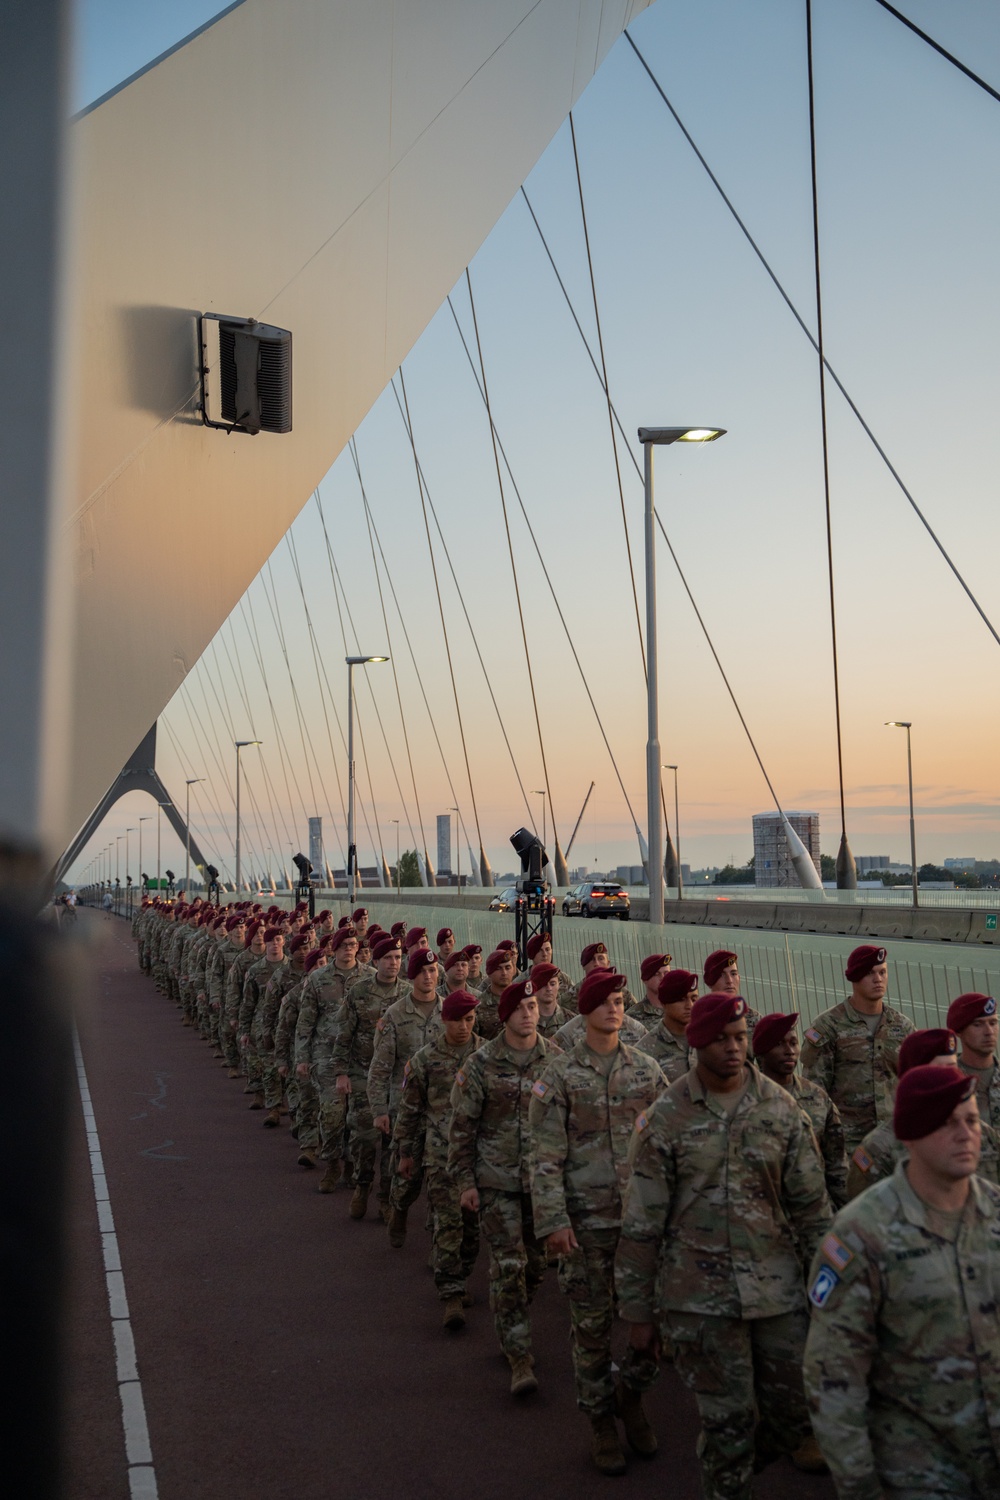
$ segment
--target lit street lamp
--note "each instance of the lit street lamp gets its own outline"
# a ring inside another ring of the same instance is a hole
[[[235,802],[236,820],[235,843],[235,883],[238,900],[241,887],[241,865],[240,820],[241,770],[240,751],[247,746],[263,744],[260,740],[253,740],[234,742],[236,750],[236,789]]]
[[[357,864],[354,831],[355,771],[353,748],[353,713],[354,705],[353,682],[353,670],[355,666],[387,662],[390,657],[381,655],[348,656],[344,659],[348,668],[348,847],[347,853],[349,898],[352,910],[355,904]]]
[[[678,442],[702,443],[712,441],[724,435],[726,429],[689,427],[640,427],[637,434],[644,450],[646,630],[647,698],[647,858],[649,885],[649,922],[662,924],[664,918],[662,825],[660,809],[661,790],[658,703],[657,627],[655,565],[655,518],[653,488],[653,447]]]
[[[909,818],[912,876],[912,897],[914,909],[919,905],[917,864],[916,859],[912,760],[911,749],[911,733],[912,721],[886,721],[886,727],[898,727],[906,730],[909,804]]]
[[[186,898],[189,892],[190,878],[190,787],[194,784],[200,784],[206,778],[191,778],[186,780],[186,807],[185,820],[186,842],[185,891]]]

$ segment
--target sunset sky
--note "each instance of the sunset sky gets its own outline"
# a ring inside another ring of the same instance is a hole
[[[622,38],[577,107],[575,120],[611,393],[630,439],[640,423],[722,425],[728,436],[704,448],[658,450],[656,502],[784,808],[820,811],[825,852],[836,853],[839,825],[816,357]],[[870,0],[815,0],[817,121],[826,353],[994,624],[1000,630],[997,207],[1000,106]],[[999,650],[835,388],[827,387],[848,830],[854,852],[908,857],[905,736],[882,721],[912,719],[919,858],[1000,855],[997,761]],[[605,402],[522,198],[511,204],[470,267],[494,418],[637,817],[645,823],[645,687]],[[317,502],[308,496],[290,534],[319,651],[318,670],[287,540],[161,719],[159,770],[182,809],[185,777],[208,777],[195,791],[194,833],[218,865],[232,867],[234,738],[261,738],[262,749],[246,751],[248,865],[258,868],[306,846],[306,816],[323,813],[330,863],[342,864],[346,650]],[[466,775],[413,462],[393,391],[384,392],[356,434],[360,470],[447,765],[447,774],[383,572],[390,634],[386,636],[355,464],[345,451],[320,486],[350,651],[393,651],[427,846],[435,854],[434,816],[457,803],[475,846],[474,797],[487,854],[498,874],[514,865],[507,836],[529,817],[438,537],[434,547],[472,771]],[[633,37],[809,325],[815,325],[803,0],[660,0],[632,26]],[[542,773],[488,424],[447,304],[408,357],[403,370],[419,456],[538,829]],[[658,547],[663,761],[680,764],[682,854],[693,867],[749,858],[752,814],[771,806],[766,787],[665,548]],[[602,868],[639,861],[629,813],[505,472],[505,492],[547,756],[556,825],[565,846],[590,781],[597,785],[569,863]],[[416,806],[390,666],[358,673],[360,863],[371,864],[376,820],[387,858],[418,840]],[[80,0],[77,102],[93,99],[213,14],[213,6]],[[592,346],[594,322],[568,123],[525,186]],[[1000,31],[994,5],[905,0],[901,8],[995,86],[1000,82]],[[630,458],[619,444],[629,536],[642,609],[642,490]],[[139,796],[122,801],[74,868],[156,809]],[[452,299],[466,338],[474,338],[464,278]],[[164,832],[164,863],[184,858]]]

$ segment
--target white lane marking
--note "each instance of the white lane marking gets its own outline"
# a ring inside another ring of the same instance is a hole
[[[137,1367],[135,1345],[117,1239],[94,1112],[78,1036],[74,1033],[74,1047],[79,1090],[82,1104],[104,1262],[106,1283],[113,1336],[131,1500],[159,1500],[150,1444],[142,1390]]]

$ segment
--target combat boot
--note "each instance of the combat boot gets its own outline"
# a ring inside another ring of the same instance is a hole
[[[349,1208],[349,1216],[355,1220],[360,1220],[365,1217],[370,1190],[369,1185],[358,1183],[354,1189]]]
[[[465,1327],[466,1321],[465,1313],[463,1309],[463,1299],[459,1296],[453,1296],[446,1300],[444,1307],[443,1320],[443,1326],[450,1331],[458,1331]]]
[[[339,1160],[327,1161],[324,1174],[317,1186],[317,1191],[326,1194],[333,1192],[340,1177],[341,1164]]]
[[[630,1446],[635,1453],[645,1458],[651,1458],[656,1454],[658,1447],[657,1438],[642,1405],[641,1393],[633,1390],[623,1384],[617,1386],[617,1411],[625,1429],[625,1434]]]
[[[297,1164],[305,1168],[311,1169],[315,1169],[317,1165],[317,1158],[314,1150],[308,1146],[300,1150],[297,1160]]]
[[[592,1434],[591,1439],[591,1453],[594,1462],[599,1471],[608,1476],[620,1476],[626,1472],[626,1461],[620,1442],[616,1422],[613,1414],[607,1413],[600,1416],[591,1417]]]
[[[275,1128],[280,1126],[280,1112],[275,1106],[268,1110],[262,1125],[267,1128]]]
[[[379,1212],[384,1224],[388,1225],[392,1214],[392,1210],[391,1205],[388,1200],[379,1199]]]
[[[507,1355],[511,1368],[511,1380],[510,1391],[513,1396],[524,1396],[535,1393],[538,1388],[538,1383],[533,1371],[531,1360],[528,1356],[520,1355]]]
[[[388,1225],[388,1234],[390,1245],[394,1248],[402,1248],[405,1242],[407,1227],[407,1209],[400,1210],[392,1207]]]
[[[809,1435],[791,1455],[791,1459],[796,1468],[805,1473],[824,1474],[829,1473],[829,1469],[814,1435]]]
[[[227,1071],[227,1077],[231,1079],[239,1078],[241,1074],[239,1069],[234,1067],[229,1067]]]
[[[256,1092],[252,1094],[251,1102],[248,1107],[251,1111],[264,1109],[264,1097],[262,1092]]]

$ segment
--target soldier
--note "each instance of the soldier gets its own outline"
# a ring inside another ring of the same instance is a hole
[[[656,1351],[659,1314],[679,1373],[696,1400],[702,1425],[699,1452],[705,1496],[750,1500],[754,1472],[783,1453],[797,1454],[812,1469],[818,1460],[803,1392],[801,1364],[808,1324],[800,1251],[811,1255],[832,1217],[821,1165],[807,1117],[788,1093],[747,1063],[746,1003],[741,996],[714,993],[695,1002],[687,1033],[696,1064],[638,1118],[630,1152],[631,1170],[616,1270],[621,1316],[631,1324],[630,1347],[641,1355]]]
[[[242,1076],[239,1038],[240,1034],[239,1019],[245,978],[251,966],[264,957],[265,947],[265,927],[255,920],[248,925],[245,931],[243,950],[232,963],[227,977],[224,1004],[224,1018],[220,1025],[221,1039],[224,1053],[228,1056],[235,1055],[237,1065],[234,1077]]]
[[[442,964],[442,979],[439,985],[439,992],[443,1000],[449,993],[466,992],[469,969],[469,961],[464,950],[453,950],[450,955]]]
[[[488,956],[485,967],[487,984],[481,995],[476,1021],[477,1032],[485,1040],[490,1040],[500,1032],[502,1024],[498,1012],[499,1002],[506,988],[514,981],[516,973],[516,959],[508,950],[498,948]]]
[[[549,933],[536,933],[527,943],[527,957],[532,964],[537,963],[554,964],[552,941]],[[559,980],[559,1007],[565,1011],[567,1020],[575,1010],[575,1001],[570,999],[575,993],[575,987],[568,974],[558,968]]]
[[[407,929],[407,925],[405,921],[398,921],[391,926],[390,935],[399,940],[402,949],[405,949],[405,940]]]
[[[632,1448],[650,1458],[658,1445],[642,1407],[641,1394],[657,1376],[655,1359],[630,1349],[623,1358],[617,1390],[613,1375],[611,1342],[614,1319],[614,1259],[621,1226],[622,1198],[628,1175],[628,1148],[636,1118],[650,1108],[666,1082],[655,1060],[618,1039],[624,1017],[626,978],[606,968],[589,974],[580,987],[578,1000],[586,1031],[571,1051],[555,1057],[533,1087],[530,1116],[534,1162],[532,1192],[535,1233],[546,1241],[549,1258],[559,1257],[559,1286],[569,1301],[577,1404],[591,1421],[591,1454],[598,1469],[607,1474],[620,1474],[626,1468],[615,1421],[616,1410],[621,1414]]]
[[[416,946],[409,954],[406,968],[411,991],[392,1004],[377,1023],[374,1051],[368,1075],[367,1092],[375,1129],[391,1140],[407,1062],[423,1046],[435,1040],[442,1030],[441,1003],[437,995],[438,964],[435,953]],[[392,1152],[393,1173],[388,1224],[390,1246],[401,1249],[405,1242],[408,1211],[419,1195],[423,1174],[418,1171],[408,1179],[402,1179],[395,1173],[395,1156]]]
[[[480,1227],[490,1252],[490,1302],[498,1338],[511,1370],[511,1395],[529,1395],[537,1389],[531,1350],[530,1305],[545,1272],[544,1254],[533,1225],[530,1185],[531,1166],[529,1113],[532,1088],[554,1054],[553,1046],[537,1035],[537,1005],[529,980],[509,984],[499,1001],[501,1032],[470,1057],[456,1075],[452,1098],[453,1110],[447,1168],[459,1191],[462,1208],[480,1215]]]
[[[640,1044],[641,1049],[656,1060],[668,1082],[672,1083],[689,1071],[691,1060],[686,1031],[694,1003],[698,996],[698,975],[686,970],[669,970],[660,980],[658,989],[661,1019],[657,1027],[647,1032]]]
[[[1000,1190],[975,1175],[979,1156],[979,1120],[974,1081],[951,1067],[913,1067],[900,1079],[893,1112],[893,1129],[908,1151],[892,1174],[841,1209],[813,1262],[809,1294],[812,1310],[804,1373],[816,1432],[841,1497],[860,1500],[948,1497],[983,1500],[1000,1495],[1000,1304],[996,1292],[1000,1262]]]
[[[328,961],[328,950],[319,946],[306,954],[301,979],[287,991],[281,1000],[274,1032],[274,1061],[284,1085],[292,1127],[291,1133],[299,1145],[298,1164],[307,1169],[315,1169],[318,1163],[319,1128],[318,1123],[318,1098],[311,1079],[299,1076],[294,1065],[294,1043],[303,986],[308,978],[316,969],[325,967]]]
[[[835,1212],[847,1201],[847,1162],[843,1127],[836,1107],[820,1086],[800,1076],[797,1069],[801,1049],[795,1027],[799,1014],[772,1013],[758,1020],[752,1039],[753,1059],[764,1074],[794,1097],[809,1119],[822,1155],[827,1192]]]
[[[554,964],[538,960],[531,968],[529,975],[533,993],[538,1005],[538,1032],[547,1040],[553,1038],[556,1033],[570,1018],[558,1002],[560,969]]]
[[[348,1118],[355,1177],[355,1189],[350,1208],[351,1218],[364,1218],[374,1177],[376,1156],[381,1142],[379,1201],[383,1221],[388,1222],[391,1181],[389,1144],[374,1124],[367,1092],[368,1073],[373,1057],[377,1026],[384,1013],[403,995],[404,987],[400,979],[401,947],[397,939],[385,937],[374,948],[375,973],[355,983],[344,1001],[331,1063],[339,1092],[348,1097]]]
[[[341,1174],[347,1111],[346,1096],[337,1090],[332,1057],[338,1034],[341,1009],[348,990],[359,977],[356,955],[358,942],[352,925],[347,924],[337,930],[330,940],[328,950],[334,962],[315,972],[303,983],[295,1035],[294,1056],[297,1075],[312,1082],[318,1097],[319,1155],[326,1165],[317,1189],[322,1193],[333,1193]]]
[[[332,911],[328,909],[324,909],[315,917],[313,925],[319,940],[335,931],[333,915]]]
[[[367,909],[363,908],[358,908],[353,913],[351,919],[358,937],[362,936],[366,931],[369,920],[369,914]]]
[[[448,959],[456,949],[456,941],[452,928],[444,927],[438,931],[436,941],[436,949],[439,961],[446,966]]]
[[[960,996],[950,1004],[947,1016],[947,1026],[957,1034],[961,1047],[959,1065],[964,1073],[975,1078],[977,1102],[981,1119],[995,1128],[1000,1127],[1000,1070],[997,1066],[998,1017],[995,998],[978,993],[970,993]]]
[[[275,1033],[284,996],[303,981],[305,974],[305,961],[314,943],[312,927],[304,926],[289,940],[289,956],[272,973],[257,1005],[251,1025],[251,1042],[261,1063],[265,1113],[263,1124],[270,1128],[279,1126],[285,1082],[276,1054]]]
[[[705,961],[703,975],[705,986],[709,993],[734,994],[742,994],[742,983],[739,971],[738,956],[730,950],[715,950]],[[752,1038],[754,1027],[760,1016],[747,1002],[747,1017],[748,1035]]]
[[[443,1032],[434,1041],[419,1049],[407,1063],[393,1138],[400,1178],[410,1182],[422,1165],[426,1175],[428,1202],[432,1223],[432,1258],[435,1284],[440,1302],[444,1303],[443,1326],[451,1332],[465,1327],[466,1284],[479,1252],[479,1228],[475,1212],[462,1208],[460,1183],[447,1169],[452,1106],[451,1098],[457,1072],[465,1065],[479,1043],[472,1037],[477,998],[466,991],[453,991],[443,999],[441,1009]]]
[[[429,951],[429,944],[426,927],[413,927],[406,932],[404,943],[404,950],[408,956],[415,949]]]
[[[853,987],[851,997],[822,1013],[805,1032],[800,1063],[805,1077],[823,1087],[837,1107],[844,1126],[846,1151],[851,1155],[874,1125],[890,1120],[896,1077],[896,1055],[904,1038],[916,1029],[910,1020],[884,1002],[889,980],[885,948],[864,944],[851,952],[844,974]]]
[[[582,1012],[575,1013],[555,1032],[554,1039],[559,1048],[568,1052],[584,1037],[587,1027],[586,1019]],[[644,1024],[626,1010],[620,1031],[619,1040],[645,1051],[645,1044],[649,1034]],[[628,1006],[630,995],[626,980],[624,992],[626,1006]],[[598,967],[596,973],[609,973],[615,971],[605,968]]]
[[[649,1031],[655,1031],[660,1024],[662,1012],[659,996],[659,982],[670,970],[673,956],[668,953],[657,953],[648,956],[641,961],[640,972],[644,988],[644,995],[628,1009],[627,1014],[631,1019],[638,1022]]]
[[[206,973],[209,1008],[224,1066],[228,1068],[228,1077],[239,1077],[239,1056],[234,1037],[230,1037],[225,1022],[224,1001],[227,979],[233,963],[244,948],[245,926],[242,911],[225,917],[222,927],[225,937],[212,959]]]
[[[481,945],[475,944],[467,944],[463,951],[469,961],[469,972],[466,987],[472,993],[480,995],[486,987],[485,978],[482,971],[483,962]]]
[[[254,1021],[263,1000],[267,984],[284,959],[284,936],[280,928],[274,926],[264,930],[265,951],[263,956],[248,968],[244,982],[238,1020],[238,1035],[247,1081],[244,1092],[251,1095],[250,1110],[264,1109],[264,1058],[261,1050],[262,1042],[260,1032],[255,1030]],[[272,1124],[279,1124],[279,1119],[275,1117]]]

